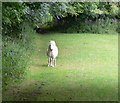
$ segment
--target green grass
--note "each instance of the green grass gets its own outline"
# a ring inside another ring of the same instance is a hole
[[[32,55],[31,60],[31,66],[25,81],[24,81],[20,84],[13,85],[12,89],[8,90],[7,92],[3,94],[3,100],[14,101],[26,100],[33,101],[117,101],[118,99],[118,35],[96,34],[65,34],[55,33],[57,34],[53,34],[37,35],[35,37],[35,51]],[[47,67],[47,60],[46,51],[48,44],[49,40],[55,40],[59,48],[59,55],[57,59],[57,66],[53,68],[51,67]]]

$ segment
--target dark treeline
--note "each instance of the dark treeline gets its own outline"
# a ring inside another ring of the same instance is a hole
[[[113,33],[112,34],[120,32],[119,27],[120,24],[119,21],[118,15],[100,14],[102,15],[98,14],[97,13],[95,17],[94,17],[87,15],[83,13],[80,14],[80,15],[76,17],[77,16],[67,16],[66,18],[62,18],[58,20],[57,19],[55,23],[54,24],[54,25],[51,30],[54,31],[66,33],[89,33],[104,34],[109,34]]]

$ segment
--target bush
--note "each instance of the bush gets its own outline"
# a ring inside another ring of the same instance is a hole
[[[117,32],[120,33],[120,21],[118,21]]]
[[[3,36],[2,53],[2,64],[3,70],[2,68],[3,73],[2,71],[3,83],[3,90],[6,90],[10,85],[15,83],[18,82],[22,81],[25,77],[26,74],[28,70],[29,65],[28,65],[30,62],[30,57],[32,50],[33,52],[32,48],[33,48],[32,44],[33,40],[33,36],[31,35],[33,35],[31,30],[27,28],[28,33],[27,31],[26,33],[24,30],[24,34],[21,34],[22,39],[17,39],[6,36]]]
[[[113,34],[119,31],[118,29],[117,31],[118,25],[117,21],[118,20],[107,17],[103,19],[103,18],[98,19],[94,20],[90,19],[81,19],[80,17],[75,19],[74,20],[74,17],[72,21],[69,21],[69,23],[65,23],[64,25],[59,25],[58,27],[54,27],[56,28],[56,31],[58,31],[66,33],[92,33],[103,34],[107,33],[105,34],[109,34],[113,33]]]
[[[80,21],[78,20],[76,24],[71,27],[67,27],[69,28],[65,31],[68,32],[75,33],[73,32],[82,33],[95,33],[102,34],[106,33],[107,34],[116,33],[117,31],[116,32],[117,26],[117,21],[116,20],[107,18],[108,19],[99,19],[95,21],[89,20],[85,20],[85,23],[84,21]]]
[[[18,44],[14,42],[8,41],[4,41],[3,44],[2,58],[3,72],[3,86],[8,85],[10,83],[17,82],[15,81],[22,80],[24,75],[27,64],[27,56],[25,48],[20,48],[22,47]]]

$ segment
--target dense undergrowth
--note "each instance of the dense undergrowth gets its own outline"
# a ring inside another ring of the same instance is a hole
[[[59,25],[55,25],[53,29],[53,31],[57,31],[65,33],[87,33],[102,34],[117,34],[115,33],[120,32],[119,30],[120,28],[119,29],[120,24],[118,19],[111,18],[105,17],[107,18],[101,18],[94,20],[90,19],[76,18],[72,20],[71,19],[67,21],[63,20],[62,20],[57,24]]]
[[[3,85],[3,90],[6,90],[8,87],[16,82],[19,82],[23,80],[28,70],[29,65],[30,61],[30,56],[32,51],[33,53],[33,46],[32,44],[34,40],[33,34],[35,33],[32,31],[34,30],[30,29],[27,25],[24,31],[25,32],[21,32],[22,38],[15,38],[8,36],[3,35],[2,40],[3,38],[2,49],[2,73],[3,83],[2,81]]]

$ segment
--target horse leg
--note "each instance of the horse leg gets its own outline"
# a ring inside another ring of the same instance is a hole
[[[50,65],[50,57],[48,57],[48,68]]]
[[[50,66],[52,66],[52,58],[50,58]]]
[[[51,58],[51,66],[54,67],[54,58]]]
[[[56,57],[54,60],[54,66],[56,66]]]

